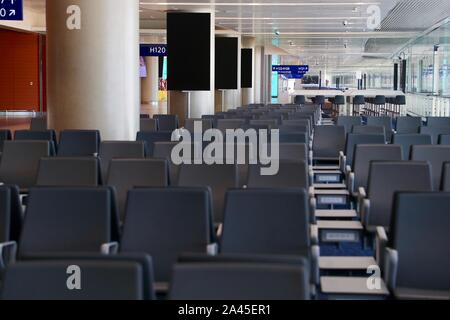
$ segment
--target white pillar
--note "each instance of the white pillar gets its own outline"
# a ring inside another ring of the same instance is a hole
[[[139,83],[139,0],[46,0],[47,40],[48,110],[49,126],[59,131],[66,129],[100,129],[103,140],[134,140],[139,124],[140,100]],[[76,21],[78,12],[81,24],[79,29],[70,30],[71,22]]]
[[[141,102],[147,104],[154,104],[158,103],[159,81],[159,57],[145,57],[145,61],[147,70],[147,77],[141,79]]]

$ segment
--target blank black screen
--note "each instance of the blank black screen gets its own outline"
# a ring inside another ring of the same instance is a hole
[[[253,50],[251,49],[242,49],[241,52],[241,88],[252,88],[253,83]]]
[[[167,70],[168,76],[168,90],[187,91],[206,91],[211,90],[210,71],[211,61],[211,18],[209,13],[172,13],[167,13],[167,34],[168,56],[168,66]]]
[[[216,89],[238,89],[238,38],[226,37],[215,37],[215,85]]]

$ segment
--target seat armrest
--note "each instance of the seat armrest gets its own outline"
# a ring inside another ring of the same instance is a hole
[[[212,256],[216,256],[218,255],[219,247],[217,243],[212,243],[207,246],[207,255]]]
[[[340,151],[339,154],[339,166],[341,171],[344,172],[345,172],[346,162],[346,157],[343,151]]]
[[[317,201],[315,197],[313,195],[310,199],[309,205],[310,205],[309,212],[310,210],[310,215],[309,219],[310,223],[315,224],[316,222],[316,215]]]
[[[119,249],[119,243],[117,242],[112,242],[108,243],[105,243],[101,245],[101,254],[106,255],[108,255],[117,254]]]
[[[383,267],[384,265],[384,256],[388,240],[387,234],[384,228],[380,226],[379,225],[376,229],[376,260],[379,266]]]
[[[364,201],[367,197],[367,195],[365,189],[362,187],[361,186],[358,190],[357,197],[357,210],[361,215],[363,209]]]
[[[3,271],[9,264],[14,262],[16,258],[17,250],[17,242],[13,241],[10,242],[0,243],[0,271]]]
[[[383,267],[384,267],[384,279],[386,284],[391,291],[395,288],[397,275],[398,259],[398,252],[395,250],[390,248],[386,248],[385,253],[385,263]]]
[[[351,170],[350,166],[347,166],[345,171],[346,181],[345,181],[348,192],[352,195],[354,195],[355,189],[355,175]]]
[[[314,172],[311,167],[308,171],[308,175],[309,183],[311,186],[314,184]]]
[[[319,233],[318,226],[315,224],[311,224],[310,227],[310,233],[311,245],[319,245]]]
[[[311,151],[309,151],[309,164],[312,165],[313,163],[313,152]]]
[[[370,210],[370,200],[368,199],[363,199],[362,201],[361,199],[361,204],[359,206],[359,212],[361,219],[362,224],[367,228],[369,220]]]
[[[317,245],[312,245],[311,248],[311,281],[316,285],[318,285],[320,280],[320,271],[319,267],[320,251],[320,247]]]

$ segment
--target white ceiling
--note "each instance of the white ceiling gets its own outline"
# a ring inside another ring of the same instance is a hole
[[[358,66],[369,60],[371,64],[383,64],[389,62],[388,58],[399,48],[417,34],[425,30],[444,18],[450,16],[450,0],[278,0],[256,0],[252,1],[230,0],[196,0],[192,1],[182,0],[140,0],[141,29],[162,39],[164,35],[166,11],[210,11],[216,14],[216,28],[236,31],[246,36],[254,36],[259,44],[275,44],[285,49],[301,61],[330,67],[343,66]],[[369,30],[367,25],[368,17],[367,8],[372,5],[379,6],[381,14],[381,27],[376,30]],[[45,0],[25,0],[25,5],[30,11],[45,13]]]

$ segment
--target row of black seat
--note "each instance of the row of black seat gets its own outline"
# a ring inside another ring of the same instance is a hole
[[[225,225],[221,239],[220,256],[206,257],[207,248],[215,241],[211,229],[208,190],[199,188],[137,189],[129,192],[128,217],[120,237],[115,227],[111,202],[112,194],[108,188],[39,188],[31,190],[24,225],[20,235],[16,262],[8,263],[2,286],[2,299],[149,299],[154,298],[154,289],[164,293],[168,287],[161,284],[170,281],[170,298],[178,299],[311,299],[311,236],[309,232],[308,195],[304,189],[288,189],[232,190],[228,192]],[[450,263],[448,249],[450,217],[448,213],[450,193],[416,192],[395,192],[392,217],[388,223],[389,239],[385,250],[387,270],[383,267],[389,287],[397,298],[449,298],[448,270]],[[74,265],[83,269],[83,291],[67,290],[67,268]],[[10,192],[11,188],[1,187],[0,195]],[[153,258],[138,255],[134,252],[145,252]],[[118,254],[114,255],[117,244],[110,243],[119,240]],[[109,256],[99,256],[100,252],[113,254]],[[183,252],[192,253],[180,257]]]

